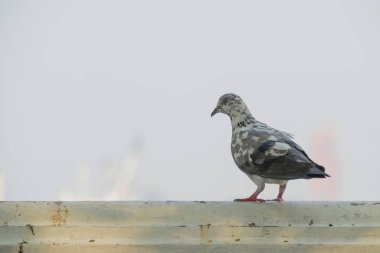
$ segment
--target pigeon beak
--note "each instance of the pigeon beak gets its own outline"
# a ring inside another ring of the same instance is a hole
[[[219,109],[221,108],[217,107],[212,111],[211,116],[212,117],[216,114],[222,111]]]

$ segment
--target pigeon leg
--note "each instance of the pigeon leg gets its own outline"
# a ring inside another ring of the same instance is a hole
[[[279,202],[283,201],[283,198],[282,197],[284,192],[286,188],[286,184],[281,185],[279,187],[279,191],[278,195],[276,199],[273,199],[273,201],[277,201]]]
[[[257,198],[260,193],[264,190],[265,186],[265,184],[263,183],[257,186],[259,187],[257,189],[250,197],[241,199],[236,199],[233,201],[238,202],[265,202],[265,200],[261,199],[259,199]]]

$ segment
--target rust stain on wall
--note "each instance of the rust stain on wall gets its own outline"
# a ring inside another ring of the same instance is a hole
[[[207,233],[207,232],[209,229],[211,225],[212,224],[208,224],[204,225],[199,225],[200,229],[200,237],[203,239],[205,239],[205,237]]]
[[[54,209],[54,210],[50,218],[52,222],[52,225],[55,226],[65,225],[67,222],[67,221],[69,214],[69,210],[66,206],[62,205],[64,206],[59,206],[58,208]]]
[[[34,228],[31,224],[27,224],[26,227],[31,231],[32,235],[35,235]]]

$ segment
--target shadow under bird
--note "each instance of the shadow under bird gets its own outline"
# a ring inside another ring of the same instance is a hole
[[[221,96],[216,107],[211,114],[211,117],[218,113],[222,113],[226,114],[230,117],[232,126],[232,134],[231,149],[233,158],[239,169],[243,172],[257,185],[257,189],[250,197],[234,200],[239,202],[254,201],[265,201],[257,197],[264,189],[266,183],[279,185],[279,192],[277,198],[273,201],[283,201],[283,196],[288,180],[299,179],[324,178],[330,176],[325,173],[325,168],[311,160],[304,150],[292,140],[292,134],[277,130],[255,119],[250,112],[243,100],[236,94],[230,93]]]

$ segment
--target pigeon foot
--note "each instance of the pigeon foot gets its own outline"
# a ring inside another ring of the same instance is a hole
[[[284,201],[282,197],[278,197],[274,199],[272,199],[272,201],[283,202]]]
[[[250,198],[239,199],[235,199],[234,202],[260,202],[262,203],[266,201],[263,199],[252,198],[248,197]]]

